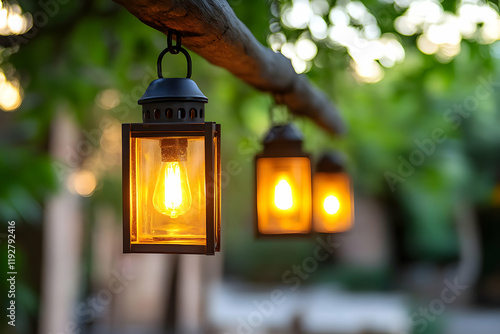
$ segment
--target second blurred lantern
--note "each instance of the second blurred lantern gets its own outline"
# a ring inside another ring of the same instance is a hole
[[[302,135],[299,129],[292,124],[273,126],[264,139],[264,150],[255,157],[256,231],[257,236],[272,235],[298,235],[310,233],[312,217],[311,182],[311,162],[309,156],[302,149]]]

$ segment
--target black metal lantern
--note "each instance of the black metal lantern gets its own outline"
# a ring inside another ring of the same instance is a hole
[[[122,125],[123,149],[123,253],[185,253],[210,255],[220,250],[221,191],[220,182],[220,125],[213,122],[204,122],[205,105],[208,101],[191,77],[191,60],[187,51],[180,46],[180,35],[177,35],[177,46],[171,47],[171,33],[169,33],[169,47],[160,53],[157,64],[158,78],[152,82],[138,102],[142,107],[143,123]],[[188,65],[188,73],[186,78],[162,78],[161,59],[168,52],[185,54]]]
[[[323,233],[330,233],[345,232],[351,228],[354,220],[354,205],[351,178],[344,168],[344,162],[342,156],[335,152],[331,152],[323,155],[317,164],[315,173],[313,179],[313,231]]]
[[[312,209],[311,196],[311,164],[309,155],[302,150],[302,135],[299,129],[291,124],[280,126],[273,126],[264,139],[264,150],[255,157],[255,184],[256,236],[272,235],[276,236],[309,234],[311,230]]]

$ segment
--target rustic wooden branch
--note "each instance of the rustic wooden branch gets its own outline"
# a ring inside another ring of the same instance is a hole
[[[182,45],[199,54],[213,64],[225,68],[242,80],[260,90],[269,92],[273,94],[278,103],[286,104],[293,113],[309,117],[319,125],[330,132],[340,134],[345,131],[344,125],[337,109],[329,100],[324,93],[315,88],[304,75],[297,75],[293,69],[289,60],[282,55],[273,51],[259,43],[249,30],[237,17],[232,9],[225,0],[114,0],[144,23],[166,34],[170,28],[181,32],[182,38]]]

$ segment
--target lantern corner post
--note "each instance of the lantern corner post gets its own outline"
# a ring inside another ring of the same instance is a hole
[[[123,218],[123,253],[131,253],[130,234],[130,194],[131,196],[130,187],[130,136],[131,124],[122,124],[122,196]]]
[[[213,122],[205,122],[205,178],[206,200],[206,255],[214,255],[216,247],[215,237],[216,219],[216,213],[215,206],[217,202],[216,195],[216,187],[215,172],[216,174],[215,165],[215,157],[216,159],[214,141],[216,128],[216,124]]]
[[[265,157],[264,152],[259,152],[261,153],[256,154],[253,161],[254,167],[253,194],[254,194],[253,199],[254,203],[253,204],[253,218],[252,223],[253,225],[254,237],[258,239],[265,238],[274,237],[277,235],[262,233],[259,228],[259,211],[258,206],[259,208],[258,199],[258,174],[257,170],[258,162],[260,159]]]
[[[217,153],[215,158],[216,160],[217,168],[216,173],[217,181],[215,185],[217,189],[216,190],[217,200],[215,204],[217,213],[216,216],[216,232],[215,242],[216,240],[215,249],[216,252],[220,252],[221,244],[221,231],[222,219],[221,208],[222,210],[221,201],[222,194],[221,179],[221,124],[215,124],[216,136],[216,140],[217,144],[216,151]]]
[[[310,154],[306,154],[309,161],[310,167],[310,176],[309,180],[310,184],[310,197],[309,195],[310,200],[309,205],[310,209],[309,218],[309,234],[313,234],[314,232],[314,181],[315,167],[314,165],[312,156]]]

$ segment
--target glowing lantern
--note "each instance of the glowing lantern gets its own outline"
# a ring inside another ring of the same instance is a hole
[[[191,71],[191,60],[186,50],[179,46],[165,49],[158,58],[158,79],[153,81],[139,101],[142,106],[143,123],[135,124],[123,124],[123,195],[124,237],[123,252],[128,253],[178,253],[211,254],[220,250],[220,124],[204,121],[204,108],[208,100],[190,78]],[[188,61],[188,78],[163,78],[161,72],[161,62],[163,55],[169,51],[173,53],[183,52]]]
[[[313,177],[313,228],[314,232],[327,233],[343,232],[350,229],[353,223],[354,215],[353,211],[354,207],[350,176],[344,171],[342,161],[338,155],[331,153],[323,156],[317,165],[316,171]]]
[[[311,229],[311,217],[312,213],[311,202],[311,165],[309,156],[302,151],[302,135],[296,126],[290,124],[283,126],[275,126],[270,130],[265,139],[263,152],[256,156],[255,162],[256,206],[257,217],[256,232],[258,236],[271,235],[308,234]]]

